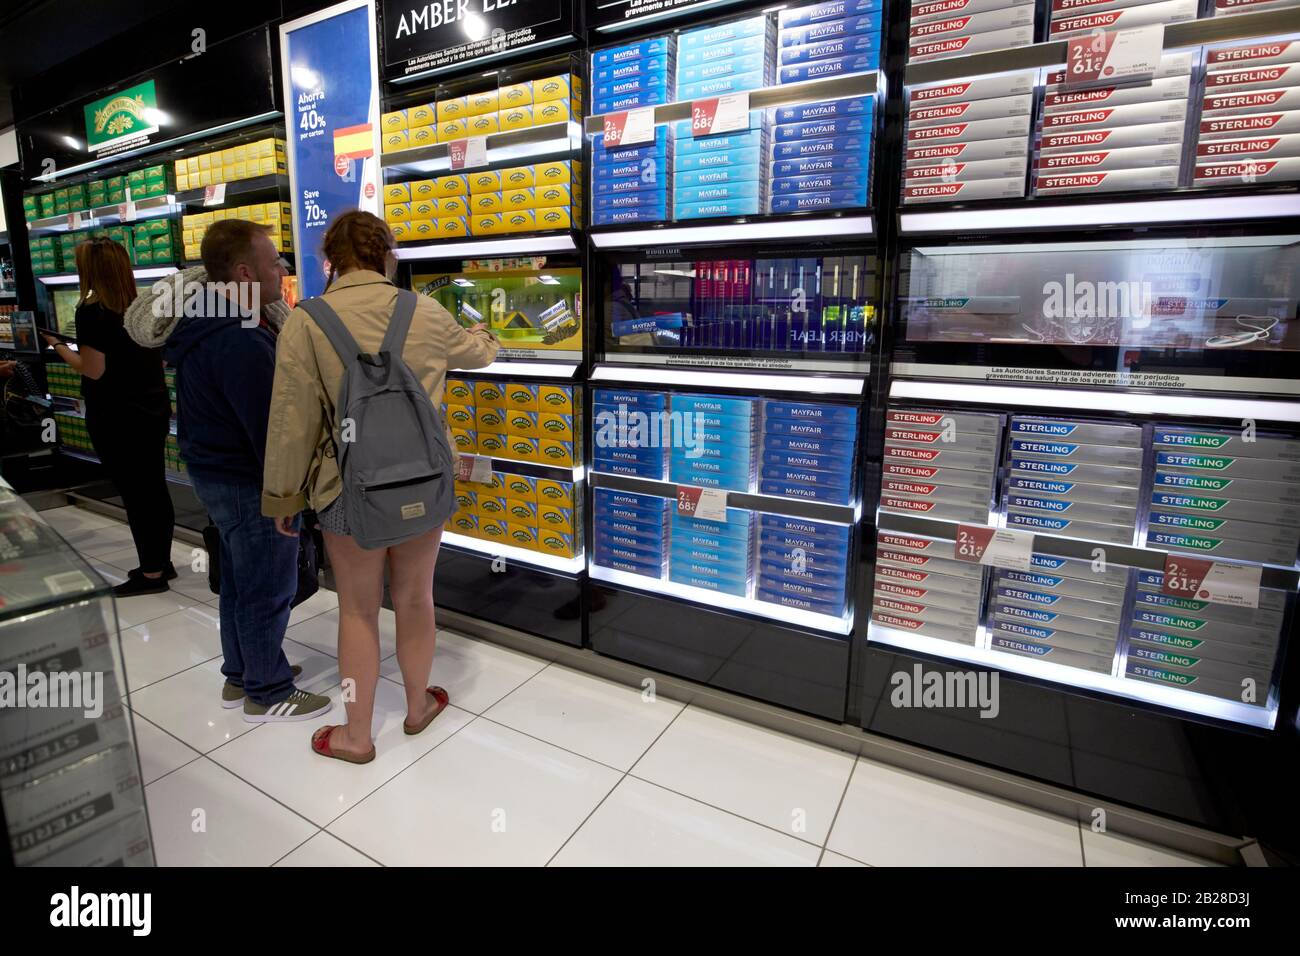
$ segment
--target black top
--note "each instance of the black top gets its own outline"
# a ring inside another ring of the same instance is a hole
[[[171,411],[164,375],[161,349],[144,348],[136,344],[125,331],[122,316],[109,310],[99,303],[91,302],[77,307],[75,315],[75,333],[79,348],[91,347],[105,355],[105,372],[98,380],[83,376],[81,380],[82,394],[88,405],[107,411],[170,417]]]

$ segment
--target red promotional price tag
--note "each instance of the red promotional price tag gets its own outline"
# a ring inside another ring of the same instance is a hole
[[[67,215],[67,227],[69,231],[75,231],[81,228],[81,216],[80,212],[72,212]]]
[[[136,206],[132,199],[118,205],[118,211],[119,221],[123,223],[136,221],[137,217]]]
[[[473,137],[466,139],[454,140],[449,143],[450,166],[452,170],[480,167],[487,164],[486,143],[486,137]]]
[[[226,183],[219,183],[205,187],[203,206],[216,206],[224,204],[226,200]]]
[[[1164,594],[1246,608],[1258,608],[1262,573],[1262,567],[1223,564],[1207,560],[1167,554],[1161,590]]]
[[[1032,570],[1032,557],[1033,535],[1010,529],[999,529],[983,526],[959,524],[954,549],[954,557],[959,560],[1017,570]]]
[[[628,111],[606,114],[603,120],[603,147],[608,149],[620,146],[631,146],[653,141],[655,136],[654,121],[655,107],[644,107]]]
[[[748,129],[750,124],[749,111],[749,93],[744,92],[718,97],[692,101],[692,136],[702,136]]]
[[[687,517],[691,517],[701,520],[720,522],[726,522],[727,493],[719,489],[707,489],[679,484],[677,494],[678,514]]]
[[[1064,89],[1068,91],[1098,85],[1150,83],[1159,65],[1163,50],[1163,23],[1128,30],[1104,31],[1068,39]]]
[[[492,466],[490,457],[462,454],[457,456],[455,475],[456,481],[492,484]]]

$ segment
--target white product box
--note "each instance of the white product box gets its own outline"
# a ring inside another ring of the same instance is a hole
[[[1039,143],[1040,154],[1067,152],[1076,152],[1089,149],[1121,149],[1149,145],[1183,144],[1186,134],[1186,124],[1182,122],[1169,123],[1053,133],[1043,135]]]
[[[1035,9],[1033,4],[1002,8],[984,13],[935,18],[919,23],[914,20],[909,28],[909,42],[914,43],[925,40],[981,34],[1034,25]]]
[[[999,417],[991,414],[955,412],[934,409],[890,408],[886,414],[886,428],[904,427],[933,429],[941,431],[951,429],[954,435],[962,434],[998,436],[1001,430],[1001,421]]]
[[[882,480],[892,480],[931,483],[982,489],[987,496],[992,485],[993,475],[959,468],[950,468],[920,463],[904,462],[887,462],[882,464]]]
[[[1032,110],[1033,100],[1032,93],[1007,97],[916,105],[912,106],[908,115],[908,129],[955,122],[995,119],[1029,114]]]
[[[960,577],[931,571],[881,564],[877,564],[875,571],[875,581],[877,590],[887,583],[895,587],[908,588],[917,593],[912,596],[921,597],[938,591],[977,598],[982,594],[984,587],[982,577]]]
[[[1025,196],[1025,184],[1023,178],[1004,178],[1000,179],[959,182],[928,182],[905,186],[903,193],[904,204],[909,204],[929,202],[946,202],[1017,198]]]
[[[1170,77],[1190,74],[1194,63],[1194,54],[1189,51],[1164,54],[1152,79],[1158,80]],[[1056,70],[1048,73],[1045,78],[1045,87],[1048,92],[1052,92],[1065,83],[1068,73],[1064,70]]]
[[[872,622],[881,626],[960,644],[974,646],[978,632],[977,628],[957,629],[934,623],[926,622],[880,610],[872,610]]]
[[[1125,169],[1106,172],[1082,172],[1039,174],[1036,178],[1035,195],[1058,195],[1076,193],[1101,193],[1122,191],[1172,189],[1177,187],[1179,182],[1179,165],[1146,169]]]
[[[1273,89],[1291,87],[1300,85],[1300,63],[1255,66],[1244,69],[1223,70],[1207,73],[1205,81],[1205,91],[1207,95],[1227,90],[1264,89]]]
[[[1005,178],[1023,179],[1026,167],[1026,158],[1022,156],[1017,158],[964,162],[947,160],[937,164],[910,166],[905,170],[905,183],[910,184],[928,180],[941,180],[947,182],[966,182],[974,180],[987,180]]]
[[[1042,133],[1085,128],[1100,128],[1163,123],[1185,121],[1188,104],[1185,99],[1154,103],[1141,103],[1122,106],[1104,106],[1045,115],[1042,119]]]
[[[1198,10],[1198,0],[1163,0],[1163,2],[1150,3],[1129,7],[1083,14],[1055,20],[1051,23],[1049,35],[1052,39],[1062,39],[1072,36],[1092,33],[1096,31],[1118,30],[1158,23],[1169,24],[1196,19]]]
[[[1274,182],[1287,182],[1300,179],[1300,158],[1289,158],[1263,160],[1250,158],[1226,163],[1197,164],[1191,186],[1200,187],[1219,185],[1251,185]]]
[[[1152,0],[1051,0],[1051,15],[1052,21],[1099,11],[1123,8],[1152,2]]]
[[[1026,6],[1033,7],[1036,0],[923,0],[911,3],[910,22],[914,24],[941,19],[989,12],[1011,7]]]
[[[944,143],[911,147],[905,151],[906,166],[927,166],[949,161],[956,162],[975,162],[990,160],[1023,158],[1027,156],[1029,145],[1028,138],[1015,137],[962,143]]]
[[[1035,162],[1035,169],[1042,175],[1062,171],[1133,169],[1166,166],[1177,166],[1181,163],[1183,150],[1180,144],[1159,146],[1140,146],[1128,148],[1095,150],[1069,153],[1054,153],[1042,156]]]
[[[908,62],[920,62],[967,54],[1019,47],[1033,44],[1034,30],[1032,22],[1027,25],[985,33],[948,37],[933,38],[915,41],[909,44]]]
[[[1202,119],[1199,125],[1199,141],[1219,139],[1237,139],[1252,135],[1274,135],[1300,132],[1300,110],[1286,112],[1260,113],[1241,115],[1225,115]]]
[[[1292,40],[1281,40],[1277,41],[1255,42],[1249,44],[1206,50],[1206,65],[1208,71],[1232,70],[1250,66],[1259,66],[1300,62],[1300,41]]]
[[[1252,12],[1263,10],[1272,10],[1288,8],[1296,6],[1296,0],[1215,0],[1214,9],[1214,16],[1221,16]]]
[[[1036,74],[1031,70],[1013,73],[974,79],[964,79],[945,83],[916,87],[909,90],[909,107],[938,103],[957,102],[1033,94]]]
[[[973,611],[978,614],[980,599],[978,591],[971,595],[931,588],[919,587],[900,583],[877,576],[874,585],[873,600],[883,599],[888,601],[920,603],[929,606],[956,611]]]
[[[1208,94],[1203,98],[1202,118],[1218,115],[1263,112],[1283,112],[1300,109],[1300,88],[1291,87],[1271,90],[1256,90]]]
[[[1197,162],[1203,164],[1215,159],[1229,160],[1241,157],[1270,158],[1300,156],[1300,133],[1282,135],[1250,137],[1252,138],[1211,140],[1199,142],[1197,146]]]
[[[1030,127],[1030,116],[1022,116],[967,122],[948,123],[908,129],[906,140],[909,147],[940,142],[964,142],[1015,137],[1027,137]]]
[[[1157,80],[1148,85],[1134,86],[1108,86],[1072,92],[1046,92],[1043,101],[1044,114],[1049,114],[1080,109],[1093,106],[1115,106],[1172,100],[1187,100],[1190,83],[1190,75],[1180,75]]]

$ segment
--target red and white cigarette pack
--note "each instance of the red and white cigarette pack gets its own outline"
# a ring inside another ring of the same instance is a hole
[[[1051,39],[1059,39],[1101,31],[1125,29],[1159,23],[1168,24],[1197,19],[1198,0],[1163,0],[1156,2],[1084,13],[1052,20],[1049,33]]]
[[[1003,118],[1030,114],[1033,104],[1032,93],[1016,96],[943,103],[914,105],[908,111],[908,129],[951,123]]]
[[[1027,137],[1030,129],[1030,118],[1027,114],[999,119],[950,123],[907,129],[907,144],[909,148],[917,145],[944,142],[966,142],[1014,137]]]
[[[1262,10],[1274,10],[1297,6],[1299,0],[1215,0],[1214,9],[1214,16],[1221,16],[1252,12]]]
[[[1043,154],[1101,149],[1123,149],[1140,146],[1182,144],[1185,138],[1186,126],[1182,121],[1168,123],[1043,134],[1039,144],[1039,152]]]
[[[1044,113],[1050,114],[1096,106],[1118,106],[1140,103],[1187,99],[1190,83],[1190,74],[1157,80],[1145,85],[1115,85],[1070,92],[1060,91],[1044,94]]]
[[[1035,5],[1027,4],[994,9],[987,12],[935,18],[920,22],[913,21],[909,26],[909,44],[926,40],[982,34],[1026,26],[1033,27],[1035,16]]]
[[[1051,0],[1051,20],[1057,20],[1092,13],[1141,5],[1153,2],[1153,0]]]
[[[1249,136],[1300,133],[1300,111],[1259,113],[1243,115],[1227,115],[1202,119],[1199,125],[1199,142],[1221,139],[1237,139]]]
[[[990,179],[960,182],[925,182],[906,185],[903,191],[903,200],[905,204],[933,202],[959,202],[980,200],[1022,198],[1025,193],[1025,182],[1023,176],[1017,179]]]
[[[1141,146],[1113,149],[1102,149],[1069,153],[1055,153],[1039,156],[1034,166],[1040,176],[1058,172],[1108,170],[1121,169],[1138,169],[1169,166],[1177,167],[1181,163],[1183,152],[1181,144],[1157,146]]]
[[[1198,142],[1196,154],[1198,164],[1248,157],[1268,159],[1300,157],[1300,133],[1256,136],[1238,139],[1211,139]]]
[[[1032,8],[1035,4],[1035,0],[925,0],[919,2],[913,1],[910,12],[910,22],[913,24],[965,15],[978,14],[1015,6],[1027,6]]]
[[[1300,180],[1300,157],[1295,158],[1267,159],[1247,158],[1230,162],[1198,163],[1195,169],[1192,183],[1193,187],[1215,187],[1225,185],[1253,185]]]
[[[909,107],[914,108],[932,104],[1002,98],[1032,94],[1035,80],[1035,71],[1021,71],[988,77],[965,79],[913,88],[909,92]]]
[[[1300,62],[1300,41],[1292,40],[1253,42],[1248,44],[1208,49],[1206,53],[1206,65],[1208,71],[1233,70],[1249,67],[1264,66]]]
[[[908,147],[905,151],[906,167],[935,165],[945,162],[977,162],[989,160],[1023,158],[1028,155],[1029,143],[1028,137],[1009,137],[996,139],[967,142],[930,144]]]
[[[1215,93],[1207,93],[1203,99],[1202,110],[1202,118],[1219,115],[1255,113],[1260,112],[1284,112],[1300,109],[1300,87],[1292,87],[1272,90],[1251,90]]]
[[[1023,180],[1026,167],[1026,157],[965,162],[946,161],[935,165],[908,167],[905,171],[905,183],[910,184],[927,180],[941,180],[949,182],[963,182],[979,180],[1018,178]]]
[[[1179,165],[1150,168],[1087,172],[1069,172],[1040,174],[1036,177],[1035,194],[1039,196],[1088,193],[1105,193],[1123,191],[1148,191],[1172,189],[1178,186],[1179,176]]]
[[[1114,106],[1102,106],[1045,115],[1042,120],[1042,130],[1045,135],[1051,132],[1092,128],[1111,128],[1125,126],[1159,124],[1185,121],[1187,114],[1188,104],[1186,100],[1169,100],[1171,101]]]
[[[935,60],[960,55],[1026,46],[1034,43],[1034,27],[1031,19],[1028,24],[984,33],[949,36],[930,37],[911,41],[909,45],[908,62],[916,62]]]
[[[1240,69],[1207,72],[1205,83],[1205,94],[1231,90],[1268,89],[1300,86],[1300,62],[1295,63],[1257,66]]]

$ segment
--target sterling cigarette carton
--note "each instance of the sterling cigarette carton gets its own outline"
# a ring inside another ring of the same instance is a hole
[[[1186,100],[1190,86],[1190,75],[1180,75],[1156,80],[1145,86],[1132,86],[1112,85],[1077,91],[1046,92],[1043,103],[1044,114],[1048,114],[1096,106],[1115,106],[1171,100]]]
[[[1007,527],[1035,531],[1040,533],[1122,545],[1132,545],[1134,538],[1134,528],[1115,525],[1080,521],[1062,517],[1047,515],[1027,510],[1023,511],[1009,508],[1006,517]]]
[[[1041,175],[1063,172],[1088,171],[1122,169],[1146,169],[1169,166],[1177,166],[1182,162],[1182,145],[1138,146],[1129,148],[1107,149],[1095,149],[1078,152],[1058,152],[1041,156],[1035,163],[1035,169]]]
[[[1170,24],[1196,19],[1198,10],[1198,0],[1164,0],[1164,2],[1148,3],[1134,6],[1080,14],[1055,20],[1051,24],[1049,34],[1052,39],[1060,39],[1101,30],[1117,30],[1157,23]]]
[[[1028,24],[990,32],[918,39],[909,44],[908,62],[921,62],[955,56],[1025,46],[1033,43],[1034,30],[1032,19]]]
[[[960,142],[1027,136],[1030,126],[1030,119],[1028,115],[966,122],[962,121],[925,126],[908,129],[906,139],[908,147],[937,143]]]
[[[909,128],[966,121],[970,122],[988,119],[997,119],[1028,114],[1032,110],[1033,96],[1028,94],[996,98],[934,103],[913,104],[909,110],[908,119]]]
[[[945,202],[970,201],[989,199],[1019,198],[1025,195],[1025,183],[1023,177],[950,182],[940,181],[926,181],[905,185],[903,192],[904,203]]]
[[[1178,186],[1180,169],[1177,165],[1148,169],[1127,169],[1098,172],[1038,173],[1035,180],[1035,195],[1052,195],[1072,193],[1095,193],[1140,190],[1172,189]]]
[[[904,181],[907,185],[931,180],[940,180],[947,183],[975,181],[1012,180],[1018,183],[1023,182],[1027,160],[1027,156],[1009,159],[994,159],[970,162],[950,160],[931,165],[911,165],[905,168]]]
[[[1186,136],[1186,127],[1183,121],[1145,125],[1081,130],[1052,133],[1043,135],[1039,144],[1040,155],[1045,156],[1054,153],[1072,153],[1090,150],[1112,150],[1139,147],[1182,144]]]

